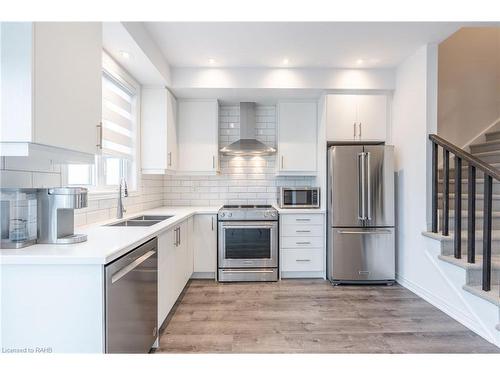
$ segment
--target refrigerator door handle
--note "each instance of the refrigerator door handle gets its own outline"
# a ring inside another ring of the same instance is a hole
[[[366,210],[365,219],[369,220],[373,219],[371,217],[371,177],[370,152],[365,152],[366,170],[365,169],[366,177],[366,182],[365,180],[366,186],[365,185],[366,192]]]
[[[362,152],[358,154],[358,220],[366,220],[365,211],[365,195],[366,197],[365,190],[365,154],[366,153]]]
[[[363,235],[374,234],[391,234],[391,230],[388,230],[381,229],[377,230],[364,231],[348,230],[337,230],[337,233],[342,234],[359,234]]]

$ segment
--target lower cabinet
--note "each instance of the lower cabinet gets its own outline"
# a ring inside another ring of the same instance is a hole
[[[280,212],[280,269],[282,278],[325,278],[326,239],[325,230],[325,217],[324,213],[309,213],[301,214]]]
[[[162,327],[161,326],[190,278],[193,271],[193,248],[190,242],[192,235],[193,223],[192,219],[187,219],[166,232],[161,233],[158,237],[158,327]]]
[[[204,278],[215,279],[217,264],[217,216],[213,214],[199,214],[194,217],[194,230],[195,236],[193,236],[194,244],[194,267],[193,278]]]

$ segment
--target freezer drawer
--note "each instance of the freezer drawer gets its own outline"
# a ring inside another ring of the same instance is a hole
[[[395,235],[394,228],[330,228],[328,256],[328,278],[332,281],[338,281],[371,282],[391,280],[395,280]]]

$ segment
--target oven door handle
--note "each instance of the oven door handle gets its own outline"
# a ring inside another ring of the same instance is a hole
[[[272,273],[275,271],[273,270],[254,270],[256,269],[243,270],[229,269],[231,270],[220,269],[219,271],[223,272],[223,273],[227,272],[234,273]]]

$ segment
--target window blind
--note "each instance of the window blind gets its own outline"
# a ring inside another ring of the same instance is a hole
[[[102,148],[103,154],[123,158],[133,159],[134,155],[134,146],[135,122],[133,110],[134,99],[135,93],[127,88],[104,71],[102,81],[102,90],[103,94],[102,111],[103,120],[102,123],[103,128],[102,141]]]

